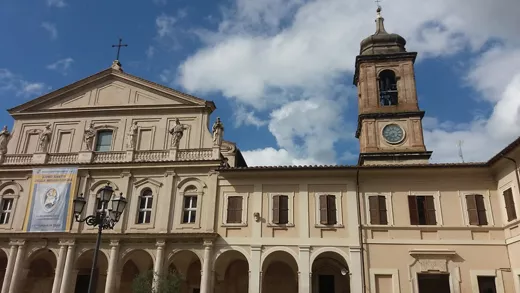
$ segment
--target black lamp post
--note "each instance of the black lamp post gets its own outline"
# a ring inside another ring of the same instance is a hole
[[[101,206],[101,210],[96,211],[95,215],[90,215],[82,219],[80,218],[85,206],[86,201],[82,194],[74,199],[73,203],[74,205],[74,214],[77,222],[84,222],[90,226],[98,226],[98,232],[89,282],[88,293],[93,293],[94,291],[93,276],[96,268],[102,233],[103,229],[112,229],[119,220],[121,215],[126,207],[127,201],[123,196],[121,192],[119,196],[112,199],[114,191],[112,187],[107,182],[106,186],[101,189],[99,193]],[[106,209],[111,199],[111,208],[112,209]]]

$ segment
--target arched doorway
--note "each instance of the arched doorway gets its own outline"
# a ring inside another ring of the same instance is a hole
[[[312,293],[350,293],[350,274],[348,265],[342,256],[335,252],[323,252],[312,262]]]
[[[76,261],[75,268],[78,272],[75,284],[72,288],[76,288],[75,289],[74,293],[87,293],[88,289],[92,265],[93,258],[94,254],[94,250],[88,250],[80,255]],[[106,274],[108,266],[108,260],[105,254],[100,250],[98,254],[97,267],[94,272],[93,281],[96,286],[96,292],[105,292]]]
[[[184,250],[175,253],[168,261],[168,270],[178,273],[181,278],[181,289],[180,293],[200,293],[201,269],[202,265],[200,259],[195,253],[191,251]]]
[[[298,293],[298,264],[292,255],[284,251],[275,251],[267,256],[262,265],[262,293]]]
[[[153,270],[153,260],[150,254],[143,250],[134,250],[122,260],[122,270],[120,282],[119,292],[122,293],[132,292],[132,285],[133,281],[139,274],[148,272]]]
[[[55,254],[49,249],[41,249],[32,255],[28,261],[26,269],[28,269],[26,278],[20,287],[24,289],[20,292],[27,293],[51,293],[54,279],[54,270],[57,262]]]
[[[235,250],[230,250],[223,253],[215,260],[214,269],[214,293],[247,293],[249,289],[249,266],[247,258],[240,252]]]
[[[7,267],[8,257],[7,253],[3,250],[0,250],[0,288],[2,288],[5,276],[6,269]]]

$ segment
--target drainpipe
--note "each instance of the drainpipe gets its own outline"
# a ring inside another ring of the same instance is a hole
[[[512,161],[515,166],[515,173],[517,184],[517,188],[519,192],[518,194],[520,194],[520,178],[518,172],[518,165],[516,160],[507,156],[503,155],[502,156],[502,157],[511,161]]]
[[[357,168],[356,175],[356,194],[357,206],[358,228],[358,234],[360,249],[361,274],[362,282],[362,293],[366,293],[365,267],[364,255],[365,249],[364,250],[363,233],[363,228],[361,212],[361,204],[359,186],[359,174],[360,170],[358,169]]]

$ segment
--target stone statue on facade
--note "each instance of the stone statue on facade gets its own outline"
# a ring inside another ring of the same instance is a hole
[[[51,137],[52,132],[51,128],[51,124],[47,124],[49,125],[46,125],[44,131],[40,133],[39,137],[38,142],[37,152],[47,152]]]
[[[84,135],[84,139],[83,137],[85,148],[86,150],[91,151],[93,150],[93,145],[94,139],[96,135],[96,131],[94,128],[94,124],[92,123],[90,123],[89,128],[85,130]]]
[[[212,129],[213,137],[213,144],[216,146],[220,146],[222,145],[224,129],[223,125],[219,117],[217,117],[217,119],[213,125]]]
[[[4,154],[7,153],[7,147],[8,143],[11,138],[11,134],[8,130],[7,126],[4,126],[2,130],[0,132],[0,154]]]
[[[136,142],[138,133],[138,127],[137,122],[134,122],[130,128],[128,133],[127,134],[127,143],[126,145],[127,149],[132,150],[134,150],[136,146]]]
[[[173,128],[169,130],[169,131],[172,136],[172,138],[171,147],[176,149],[177,148],[179,147],[180,141],[183,136],[183,132],[186,128],[187,127],[181,124],[178,118],[175,119],[175,124]]]

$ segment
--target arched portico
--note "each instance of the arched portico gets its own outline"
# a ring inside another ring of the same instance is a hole
[[[319,293],[324,292],[331,293],[350,293],[350,270],[345,258],[338,253],[333,251],[324,251],[316,256],[313,260],[311,269],[312,275],[312,293]]]
[[[54,269],[56,266],[57,260],[55,255],[50,249],[40,249],[32,254],[25,264],[25,268],[27,274],[25,279],[19,287],[23,293],[51,293],[54,279]]]
[[[236,250],[231,250],[224,251],[224,252],[218,255],[214,262],[214,293],[244,293],[248,292],[249,284],[249,265],[248,260],[244,254]]]
[[[75,269],[77,272],[77,274],[74,286],[71,287],[76,289],[72,292],[77,293],[83,293],[88,291],[88,287],[89,283],[92,265],[92,261],[94,256],[94,249],[88,250],[80,254],[75,263]],[[97,267],[94,273],[94,279],[93,281],[97,288],[96,292],[105,292],[106,274],[108,266],[108,260],[106,255],[101,250],[98,255]]]
[[[201,274],[202,265],[201,260],[195,252],[187,250],[181,250],[174,253],[169,259],[167,263],[169,271],[175,272],[179,274],[182,279],[181,284],[181,289],[180,293],[196,293],[200,292]]]
[[[119,292],[122,293],[132,292],[132,283],[136,276],[142,273],[148,272],[153,270],[153,260],[150,254],[143,250],[134,250],[127,255],[122,261],[121,266],[121,274]]]
[[[295,258],[289,253],[285,251],[275,251],[268,254],[262,263],[262,293],[298,293],[298,264]]]

